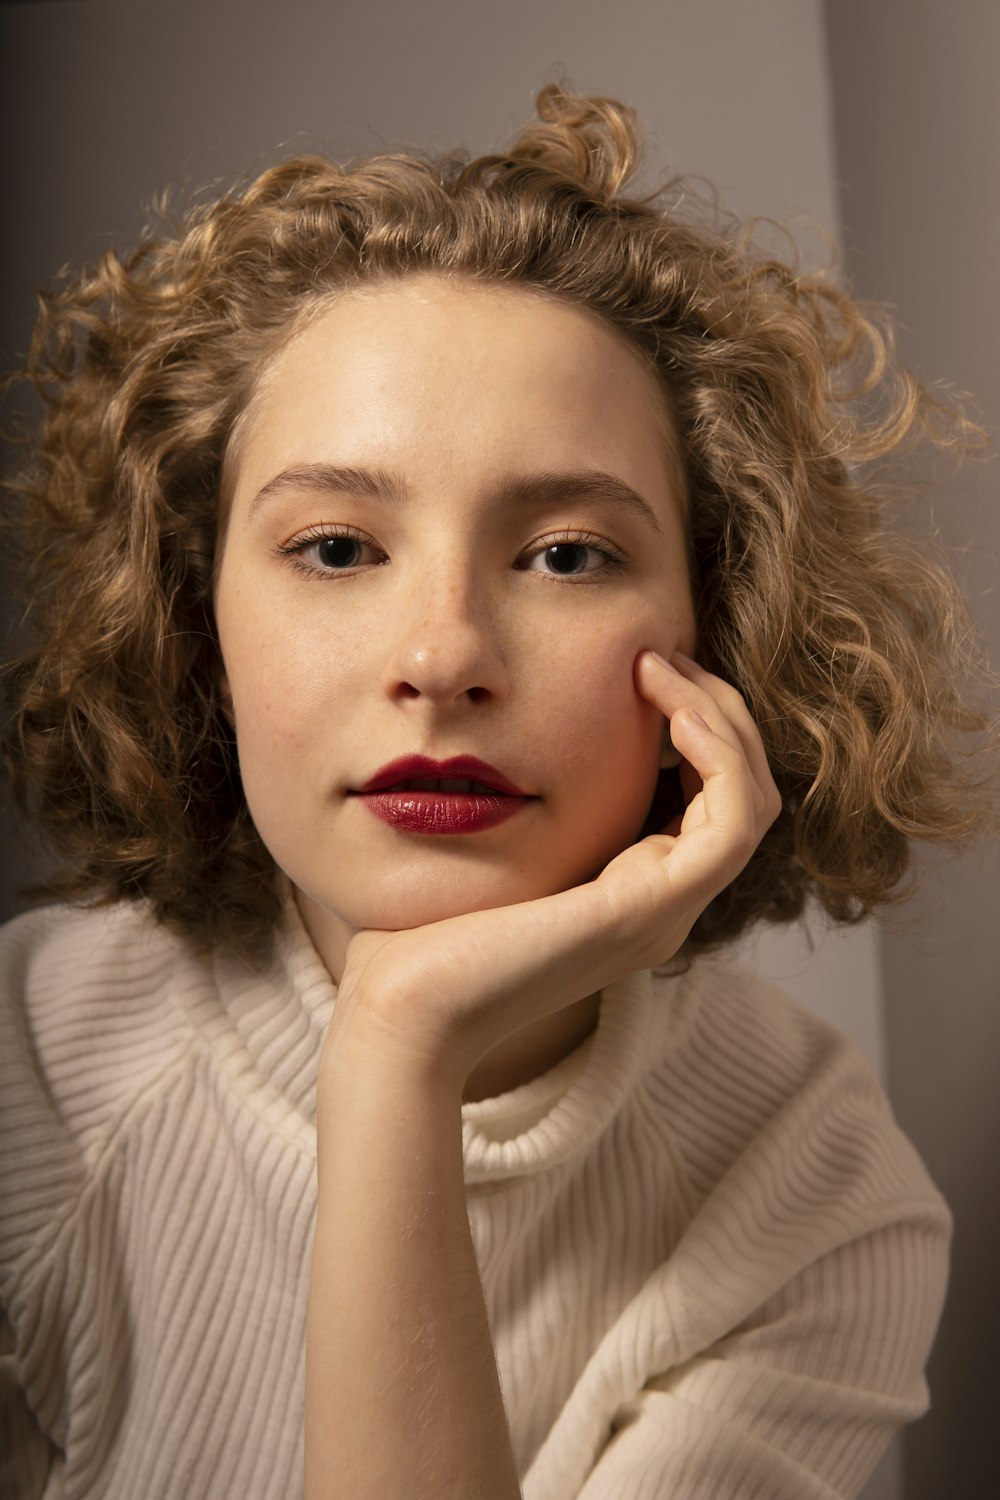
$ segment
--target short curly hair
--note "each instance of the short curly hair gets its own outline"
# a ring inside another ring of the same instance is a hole
[[[212,597],[227,447],[261,370],[317,302],[353,285],[429,271],[533,289],[598,313],[642,351],[665,386],[683,452],[701,660],[741,689],[762,735],[784,808],[746,868],[703,914],[688,939],[688,951],[729,940],[757,919],[792,920],[812,892],[836,921],[853,921],[900,894],[912,839],[957,840],[982,820],[982,780],[955,747],[988,723],[969,691],[976,677],[965,614],[945,568],[886,524],[887,490],[871,476],[871,462],[920,432],[942,445],[965,446],[974,430],[898,366],[887,321],[833,285],[753,249],[750,235],[698,202],[681,178],[640,200],[622,194],[637,164],[641,128],[630,107],[549,84],[537,97],[537,117],[502,155],[382,154],[343,168],[315,155],[286,160],[235,191],[188,208],[174,229],[153,227],[127,258],[110,253],[45,296],[25,372],[45,409],[28,468],[7,483],[22,541],[32,644],[9,669],[5,757],[20,799],[62,852],[64,871],[40,889],[70,899],[147,898],[159,919],[201,944],[231,946],[251,957],[264,951],[282,905],[281,879],[248,814],[221,689]]]

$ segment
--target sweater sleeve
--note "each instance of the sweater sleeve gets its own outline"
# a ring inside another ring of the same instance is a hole
[[[62,1500],[62,1458],[59,1451],[40,1429],[28,1401],[21,1377],[12,1328],[4,1312],[0,1308],[0,1495],[18,1500]]]
[[[46,1071],[46,1048],[25,995],[31,987],[32,964],[37,945],[31,934],[42,927],[38,915],[9,924],[0,935],[0,1271],[0,1494],[22,1500],[48,1500],[61,1495],[62,1454],[53,1432],[62,1396],[57,1351],[51,1341],[51,1326],[34,1297],[40,1267],[48,1261],[53,1240],[82,1187],[86,1173],[80,1151],[67,1126]],[[55,1399],[45,1400],[50,1389]]]
[[[893,1115],[867,1063],[852,1044],[768,988],[725,966],[713,965],[673,992],[663,1055],[630,1099],[622,1128],[608,1137],[601,1166],[602,1213],[588,1215],[587,1254],[599,1256],[602,1270],[594,1305],[606,1314],[591,1333],[590,1356],[539,1449],[524,1483],[528,1500],[853,1500],[898,1428],[926,1412],[928,1397],[923,1371],[940,1316],[946,1283],[951,1222],[947,1207]]]
[[[128,1357],[126,1337],[127,1277],[114,1244],[116,1192],[106,1186],[117,1122],[172,1053],[156,1046],[160,1032],[140,1021],[155,1006],[139,984],[133,1001],[132,972],[138,966],[152,966],[144,943],[129,942],[127,925],[109,913],[40,909],[7,924],[0,935],[0,1462],[0,1495],[21,1500],[56,1500],[62,1496],[65,1450],[71,1438],[82,1459],[108,1449]],[[75,1416],[74,1398],[85,1389],[95,1395],[82,1423]],[[123,1041],[139,1034],[147,1047],[126,1056]],[[109,987],[96,953],[121,982]]]
[[[732,1333],[681,1366],[647,1382],[637,1398],[619,1411],[615,1430],[580,1492],[579,1500],[786,1500],[850,1500],[858,1495],[898,1427],[924,1414],[928,1405],[923,1370],[938,1321],[944,1288],[946,1227],[940,1214],[894,1224],[841,1246],[806,1269]]]

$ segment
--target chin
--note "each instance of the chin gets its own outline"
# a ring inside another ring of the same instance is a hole
[[[523,888],[483,891],[473,889],[437,891],[425,889],[408,893],[384,894],[367,901],[358,899],[357,893],[349,901],[323,903],[352,928],[357,930],[370,929],[386,931],[407,930],[453,917],[527,900],[542,892],[526,893]]]
[[[634,840],[622,840],[618,829],[609,837],[567,851],[562,858],[539,858],[541,849],[506,851],[503,859],[471,849],[431,851],[432,859],[422,850],[420,859],[346,859],[341,867],[352,868],[352,879],[343,881],[327,867],[300,872],[300,879],[286,866],[290,879],[318,910],[353,931],[370,930],[393,931],[407,930],[463,915],[543,898],[594,879],[611,859]]]
[[[354,929],[406,930],[458,916],[544,897],[591,877],[569,870],[562,879],[554,871],[536,870],[529,879],[522,869],[476,869],[466,865],[449,871],[394,872],[395,878],[382,871],[370,881],[357,880],[346,890],[312,891],[313,900]]]

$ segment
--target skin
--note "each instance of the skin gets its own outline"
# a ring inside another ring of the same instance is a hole
[[[366,975],[365,1032],[438,1063],[445,1054],[463,1073],[463,1099],[477,1098],[523,1082],[556,1063],[594,1027],[600,995],[591,982],[558,1005],[507,1006],[470,1052],[468,1001],[434,998],[447,943],[429,925],[596,886],[595,878],[635,842],[648,810],[661,758],[664,720],[689,701],[707,719],[731,716],[725,730],[763,802],[770,779],[753,728],[733,691],[674,655],[694,649],[695,625],[673,435],[663,393],[636,349],[594,314],[526,291],[421,276],[340,296],[311,319],[267,369],[243,421],[227,479],[232,497],[217,582],[216,615],[245,791],[258,832],[293,885],[306,927],[341,992],[326,1055],[350,1029],[357,976]],[[387,762],[405,753],[478,755],[534,796],[527,808],[496,828],[470,835],[427,837],[386,827],[351,793]],[[605,496],[497,500],[503,478],[582,470],[610,473],[639,492],[651,517]],[[406,499],[375,498],[301,477],[303,468],[322,465],[390,471],[405,488]],[[502,970],[511,967],[511,943],[547,941],[552,911],[543,913],[539,933],[495,928]],[[461,973],[489,930],[480,924],[451,952],[447,991]],[[316,537],[347,529],[355,536],[332,568]],[[747,858],[764,827],[733,811],[740,853]],[[568,543],[578,574],[554,574],[545,547]],[[681,670],[653,664],[649,648]]]
[[[593,316],[525,293],[420,279],[341,298],[296,335],[267,372],[239,433],[217,592],[217,619],[246,795],[261,835],[292,883],[308,930],[339,987],[316,1078],[317,1207],[307,1324],[304,1453],[306,1498],[464,1495],[514,1500],[521,1494],[466,1209],[460,1102],[517,1085],[555,1063],[594,1026],[601,987],[676,953],[703,907],[746,863],[779,807],[758,734],[738,694],[689,660],[695,623],[667,414],[657,385],[635,351]],[[385,827],[349,792],[405,752],[483,757],[534,797],[513,819],[472,835],[428,837]],[[668,831],[639,839],[661,757],[665,718],[680,761],[688,807]],[[302,465],[391,467],[407,488],[395,502],[302,482]],[[635,489],[653,515],[613,502],[608,489],[544,499],[536,476],[569,469],[608,472]],[[336,577],[309,529],[351,526],[365,545],[341,547]],[[549,576],[552,544],[570,537],[582,574]],[[498,482],[535,475],[522,502],[498,501]],[[299,478],[275,490],[273,480],[292,466]]]

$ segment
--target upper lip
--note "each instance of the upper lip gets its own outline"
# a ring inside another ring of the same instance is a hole
[[[355,790],[359,793],[383,791],[402,783],[436,780],[466,780],[482,784],[507,795],[524,796],[530,795],[514,784],[496,768],[474,756],[461,755],[438,761],[422,755],[406,755],[392,761],[381,768],[366,782]]]

